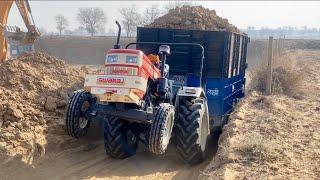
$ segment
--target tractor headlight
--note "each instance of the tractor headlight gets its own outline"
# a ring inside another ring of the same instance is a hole
[[[106,63],[116,63],[118,60],[118,55],[108,55],[106,61]]]
[[[170,55],[170,46],[165,45],[161,45],[159,48],[159,54],[161,54]]]
[[[137,64],[138,62],[138,57],[136,56],[126,56],[126,63],[130,63]]]

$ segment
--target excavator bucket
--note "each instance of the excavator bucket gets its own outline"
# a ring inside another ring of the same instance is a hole
[[[31,9],[28,0],[0,0],[0,62],[2,62],[6,60],[8,52],[7,53],[8,46],[7,41],[11,45],[19,46],[20,45],[26,45],[33,44],[37,37],[41,35],[39,31],[36,27],[31,13]],[[15,26],[14,27],[10,26],[7,26],[7,21],[9,13],[10,10],[13,3],[14,1],[16,5],[26,26],[28,30],[28,32],[24,32],[19,28]]]
[[[5,26],[3,29],[3,34],[7,41],[12,44],[26,45],[27,44],[33,44],[36,39],[39,35],[38,33],[26,32],[21,31],[21,30],[19,27],[15,26]],[[37,32],[36,30],[35,32]]]

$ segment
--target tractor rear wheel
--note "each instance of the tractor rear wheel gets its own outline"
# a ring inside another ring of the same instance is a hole
[[[72,97],[68,106],[67,114],[66,119],[66,123],[67,131],[70,136],[75,138],[79,138],[85,136],[87,133],[90,126],[90,121],[86,120],[84,116],[86,112],[90,105],[96,102],[96,99],[89,93],[82,90],[77,90],[79,91],[75,91]]]
[[[114,116],[110,116],[104,123],[104,141],[106,153],[110,156],[114,158],[123,159],[131,156],[135,154],[137,149],[139,140],[127,121],[118,118]]]
[[[174,107],[168,103],[161,103],[158,108],[157,106],[156,112],[155,119],[152,125],[149,134],[149,151],[155,154],[164,154],[166,150],[169,143],[173,127],[174,119]]]
[[[180,157],[185,161],[190,164],[195,164],[199,163],[204,160],[206,151],[207,141],[210,132],[209,127],[209,121],[208,110],[206,102],[204,99],[198,98],[187,97],[180,100],[179,107],[179,111],[178,118],[176,122],[175,131],[175,136],[177,151]]]

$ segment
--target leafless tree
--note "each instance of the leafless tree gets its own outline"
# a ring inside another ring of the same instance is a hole
[[[172,0],[174,1],[169,1],[168,3],[164,5],[164,9],[166,13],[169,12],[170,9],[173,9],[177,7],[188,6],[195,6],[198,4],[191,0]]]
[[[126,32],[126,36],[129,37],[131,37],[136,31],[136,27],[139,25],[143,24],[142,19],[137,9],[138,9],[135,5],[131,5],[131,6],[123,8],[122,7],[119,11],[122,16],[122,23],[124,28]]]
[[[115,30],[110,28],[107,33],[108,36],[116,36],[117,34]]]
[[[56,23],[56,27],[59,32],[60,37],[61,36],[63,32],[68,26],[68,22],[66,18],[61,14],[57,14],[55,17]]]
[[[144,12],[142,17],[142,21],[143,25],[146,25],[152,23],[154,20],[162,15],[161,8],[160,10],[159,5],[155,4],[151,5],[151,6],[146,8]]]
[[[42,36],[43,35],[47,35],[48,33],[49,32],[45,29],[47,28],[41,27],[40,26],[39,30]]]
[[[77,18],[82,27],[84,27],[88,33],[90,33],[92,37],[93,36],[103,29],[106,23],[107,19],[105,14],[102,8],[96,7],[94,8],[90,7],[88,8],[79,8],[78,15],[77,13]]]
[[[106,31],[105,26],[101,26],[98,30],[98,34],[102,36],[106,34]]]

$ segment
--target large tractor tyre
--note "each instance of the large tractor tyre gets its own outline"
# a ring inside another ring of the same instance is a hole
[[[166,150],[170,140],[174,122],[174,107],[171,105],[167,103],[161,103],[157,109],[156,110],[155,120],[151,126],[149,134],[148,147],[149,145],[149,151],[155,154],[164,154]]]
[[[139,140],[137,136],[132,129],[127,121],[125,121],[113,116],[110,116],[104,123],[104,141],[106,153],[111,157],[113,158],[122,159],[129,157],[135,154],[136,154],[136,148],[137,150]]]
[[[207,105],[205,100],[198,98],[192,98],[188,97],[180,100],[179,106],[179,110],[178,119],[176,120],[175,135],[175,142],[177,147],[177,151],[180,157],[185,161],[190,164],[196,164],[201,162],[204,160],[206,152],[207,140],[210,132],[209,127],[209,121],[208,110]]]
[[[86,111],[89,107],[92,104],[96,102],[96,99],[89,93],[82,90],[77,90],[79,91],[75,91],[72,97],[68,106],[67,114],[66,119],[66,123],[67,131],[70,136],[75,138],[79,138],[85,136],[87,133],[90,126],[90,121],[86,119],[85,118],[84,116]]]

